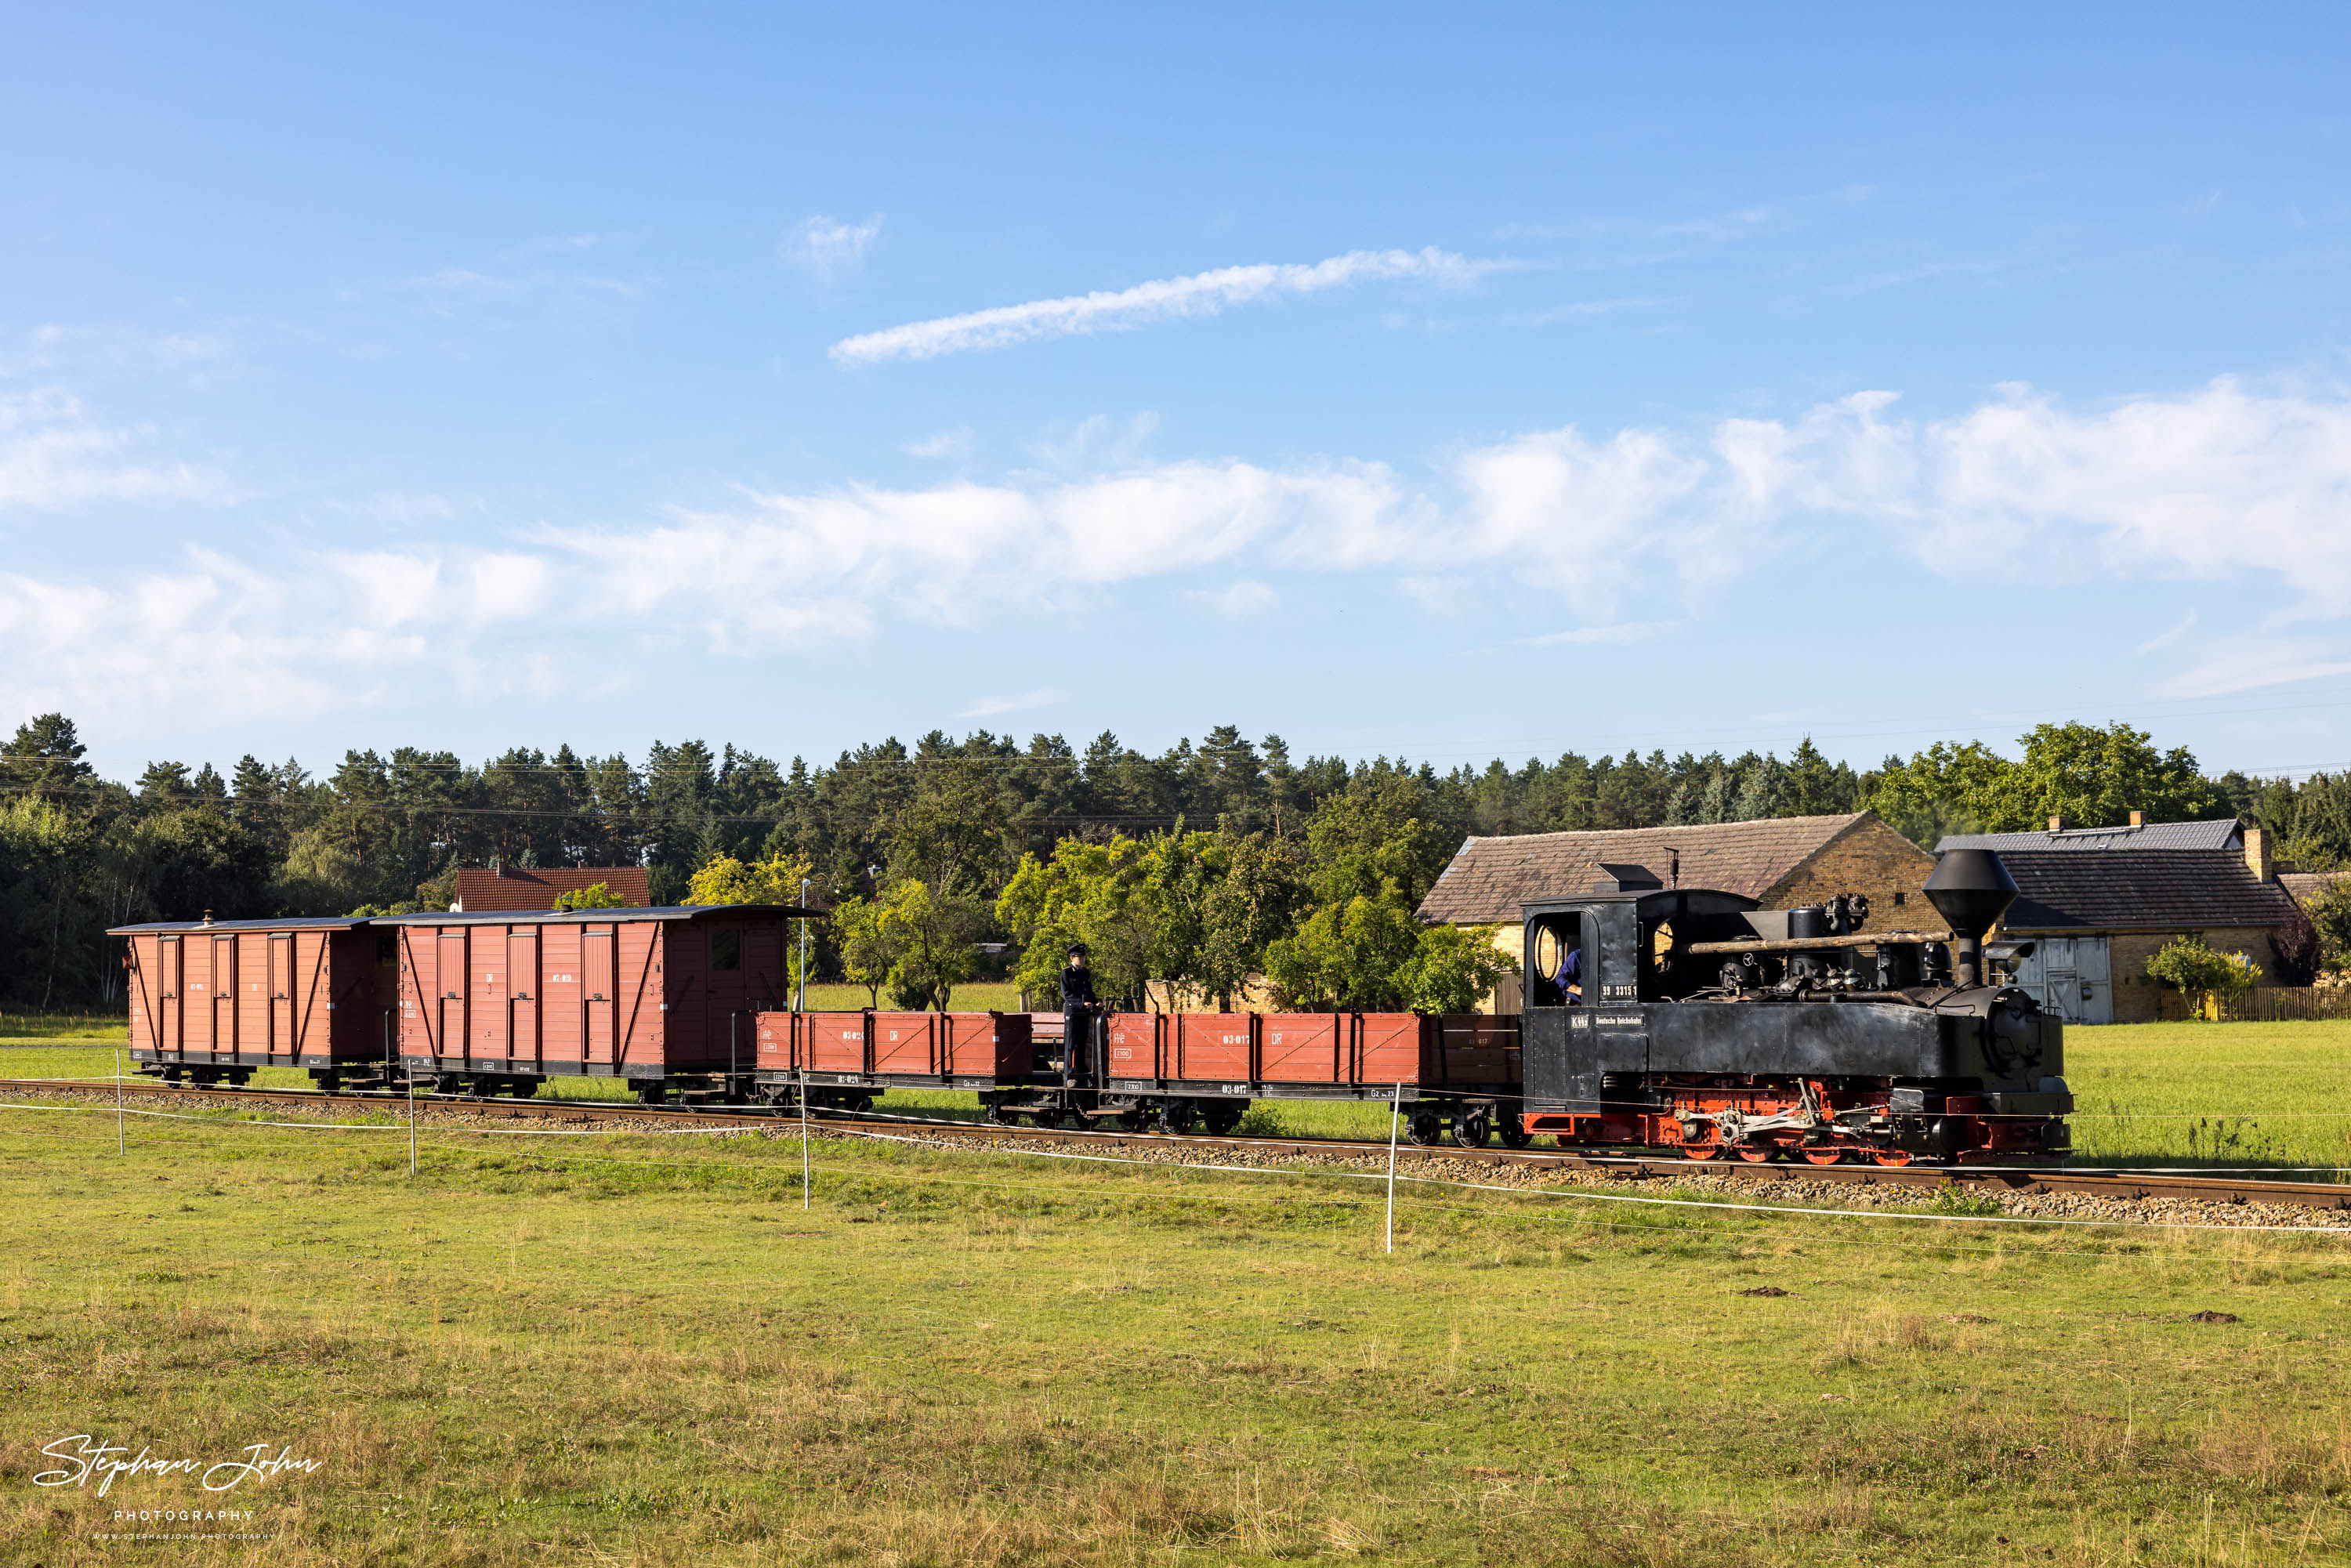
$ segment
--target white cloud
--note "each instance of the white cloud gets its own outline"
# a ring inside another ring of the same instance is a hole
[[[1228,306],[1280,297],[1309,295],[1364,281],[1393,278],[1424,278],[1454,287],[1468,283],[1498,264],[1471,260],[1430,247],[1416,252],[1398,250],[1352,252],[1314,264],[1259,264],[1149,282],[1121,290],[1034,301],[907,324],[842,340],[830,350],[835,361],[851,365],[1000,348],[1031,340],[1135,327],[1170,318],[1215,315]]]
[[[867,254],[882,232],[883,218],[877,213],[862,224],[846,223],[823,214],[808,218],[778,245],[779,259],[804,271],[826,285],[836,284],[861,267]]]
[[[977,445],[975,434],[967,426],[956,426],[906,444],[901,448],[908,455],[921,459],[953,461],[967,461],[973,455]]]
[[[209,713],[294,712],[453,685],[466,695],[528,689],[590,624],[606,637],[737,655],[844,646],[904,623],[987,629],[1153,584],[1238,620],[1264,614],[1302,580],[1347,576],[1392,587],[1449,614],[1506,598],[1516,619],[1550,618],[1541,646],[1634,643],[1693,618],[1738,575],[1815,541],[1864,549],[1888,542],[1926,569],[1974,584],[2019,570],[2031,580],[2255,578],[2273,585],[2277,608],[2265,627],[2210,635],[2185,621],[2144,649],[2171,663],[2174,695],[2200,695],[2351,671],[2351,398],[2221,381],[2197,391],[2077,413],[2021,388],[1948,420],[1902,421],[1890,392],[1860,392],[1781,421],[1730,419],[1708,429],[1537,430],[1468,447],[1419,476],[1366,460],[1143,460],[1118,440],[1064,451],[1117,450],[1121,465],[906,487],[740,492],[726,506],[676,509],[647,527],[543,532],[491,548],[413,542],[378,551],[245,559],[194,552],[182,569],[79,581],[0,575],[0,706],[99,711],[203,703]],[[38,506],[103,485],[177,485],[169,468],[125,471],[101,442],[83,480],[0,481],[0,498]],[[19,424],[86,421],[77,406],[57,402]]]
[[[108,426],[96,420],[76,397],[59,389],[0,396],[0,517],[14,508],[56,508],[104,500],[218,502],[229,498],[226,485],[217,475],[183,462],[143,458],[137,453],[154,438],[151,429]]]
[[[992,717],[1009,714],[1030,711],[1048,706],[1063,700],[1065,694],[1056,689],[1045,688],[1017,695],[992,695],[981,697],[957,716],[966,718]]]

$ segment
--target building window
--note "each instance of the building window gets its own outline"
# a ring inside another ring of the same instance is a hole
[[[1907,904],[1907,892],[1896,890],[1893,895],[1893,904],[1899,908]]]
[[[716,971],[734,971],[740,967],[740,927],[717,927],[711,930],[712,970]]]

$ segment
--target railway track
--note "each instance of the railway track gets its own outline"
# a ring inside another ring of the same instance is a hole
[[[1601,1155],[1553,1150],[1471,1149],[1405,1144],[1395,1149],[1400,1166],[1439,1161],[1526,1168],[1599,1171],[1634,1179],[1685,1176],[1696,1171],[1742,1178],[1762,1188],[1789,1180],[1936,1188],[1950,1184],[1992,1193],[2074,1193],[2126,1201],[2166,1197],[2224,1203],[2278,1203],[2325,1208],[2351,1208],[2351,1185],[2212,1176],[2097,1170],[1705,1163],[1668,1157]],[[1087,1129],[1010,1127],[957,1119],[811,1111],[809,1123],[833,1130],[883,1127],[910,1134],[947,1133],[990,1141],[1262,1154],[1387,1155],[1388,1144],[1334,1139],[1174,1134]],[[776,1128],[799,1124],[798,1112],[739,1106],[646,1106],[622,1103],[418,1094],[416,1106],[496,1120],[538,1121],[560,1119]],[[409,1096],[381,1092],[180,1086],[148,1082],[125,1088],[130,1097],[197,1103],[408,1105]],[[0,1078],[0,1092],[105,1092],[110,1085]]]

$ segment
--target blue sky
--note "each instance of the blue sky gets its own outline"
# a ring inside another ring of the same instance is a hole
[[[2039,719],[2131,717],[2219,769],[2351,767],[2351,13],[2340,8],[1612,7],[1207,8],[402,9],[374,18],[282,7],[23,9],[0,59],[0,684],[9,715],[65,707],[109,771],[256,753],[327,767],[350,745],[628,749],[697,735],[787,757],[936,727],[1120,735],[1151,749],[1226,721],[1312,751],[1435,759],[1819,743],[1862,764],[1944,737],[2006,741]]]

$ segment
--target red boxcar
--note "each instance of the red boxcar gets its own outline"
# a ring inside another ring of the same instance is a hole
[[[531,1092],[547,1075],[589,1075],[627,1080],[649,1101],[716,1076],[748,1081],[757,1057],[757,1017],[779,1006],[787,993],[787,924],[797,910],[758,904],[463,915],[455,913],[380,917],[375,924],[397,934],[400,1056],[412,1073],[436,1076],[446,1089],[470,1079],[475,1088]]]
[[[330,1085],[344,1076],[389,1071],[393,982],[390,949],[362,918],[291,918],[277,920],[159,923],[115,928],[108,934],[125,938],[131,1056],[142,1072],[201,1082],[244,1082],[259,1067],[302,1067]]]
[[[851,1012],[764,1012],[757,1019],[757,1070],[762,1092],[780,1103],[805,1074],[815,1102],[832,1103],[863,1099],[892,1085],[981,1089],[1028,1077],[1033,1067],[1031,1020],[1027,1014],[990,1012],[913,1013],[866,1011]]]

